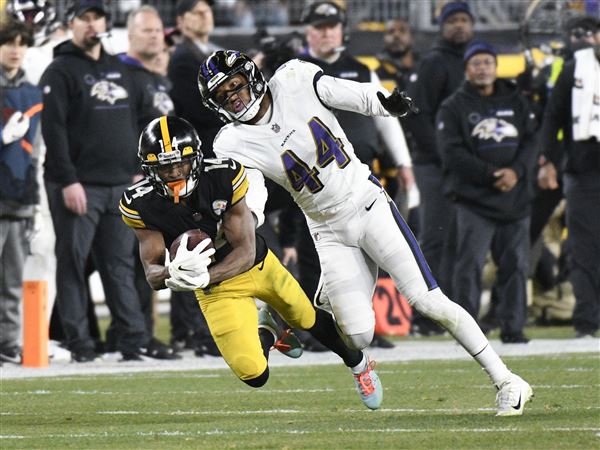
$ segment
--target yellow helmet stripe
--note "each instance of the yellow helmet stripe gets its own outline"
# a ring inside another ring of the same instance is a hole
[[[171,152],[172,150],[171,142],[167,121],[167,116],[162,116],[160,119],[160,126],[163,144],[164,152]]]

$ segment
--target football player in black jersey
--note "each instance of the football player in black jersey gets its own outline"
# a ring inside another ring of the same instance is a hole
[[[274,346],[289,356],[298,357],[301,353],[301,345],[290,332],[281,332],[266,311],[257,312],[255,297],[271,305],[290,326],[307,330],[321,342],[341,357],[346,365],[352,369],[361,366],[366,358],[362,351],[348,348],[338,335],[331,315],[321,310],[316,311],[297,282],[268,248],[263,238],[255,233],[256,223],[245,199],[248,186],[245,167],[231,159],[203,159],[198,134],[185,119],[163,115],[149,123],[140,135],[138,156],[141,160],[145,179],[125,190],[119,206],[124,222],[133,228],[140,244],[140,253],[148,281],[153,289],[193,290],[222,356],[239,378],[252,387],[264,386],[269,374],[267,362],[269,349]],[[184,237],[172,262],[166,265],[165,251],[179,235],[190,229],[201,229],[211,237],[216,249],[207,249],[208,238],[189,251]],[[372,410],[380,406],[381,390],[359,375],[354,376],[357,383],[370,383],[361,389],[379,398],[377,402],[362,400]]]

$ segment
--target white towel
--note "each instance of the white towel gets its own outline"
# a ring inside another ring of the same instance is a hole
[[[572,91],[573,140],[577,141],[584,141],[594,137],[600,142],[600,64],[595,55],[593,48],[587,48],[575,52],[575,61],[574,84]]]

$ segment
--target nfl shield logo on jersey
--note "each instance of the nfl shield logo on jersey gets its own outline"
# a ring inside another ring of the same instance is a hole
[[[217,200],[213,201],[212,206],[213,210],[217,216],[221,216],[222,214],[225,210],[227,206],[227,201],[225,200]]]
[[[272,125],[271,129],[276,133],[280,132],[281,129],[280,126],[276,123]]]

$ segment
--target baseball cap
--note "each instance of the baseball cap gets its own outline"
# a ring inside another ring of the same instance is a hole
[[[468,60],[477,54],[483,54],[481,53],[489,54],[497,58],[497,50],[490,44],[486,42],[479,41],[475,41],[468,45],[465,51],[463,58],[463,62],[466,64]]]
[[[574,17],[567,21],[565,29],[568,34],[592,34],[600,30],[600,19],[590,16],[577,16],[579,17]]]
[[[457,13],[465,13],[470,16],[471,20],[474,20],[472,13],[471,13],[469,5],[465,2],[459,1],[454,1],[447,3],[443,6],[440,14],[438,19],[440,24],[442,24],[451,16]]]
[[[178,0],[175,8],[176,16],[178,17],[182,16],[187,12],[191,11],[196,5],[199,1],[203,1],[212,7],[215,1],[212,0]]]
[[[310,7],[304,19],[304,23],[314,26],[319,26],[329,24],[334,25],[338,23],[345,23],[345,13],[338,5],[332,2],[317,2],[310,5]]]
[[[107,11],[103,0],[75,0],[72,5],[72,11],[71,13],[73,17],[79,17],[85,13],[90,10],[96,10],[100,15],[107,16]]]

